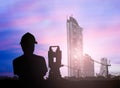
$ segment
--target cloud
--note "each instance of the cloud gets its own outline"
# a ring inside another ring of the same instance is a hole
[[[7,29],[4,29],[4,30],[0,32],[1,37],[0,40],[1,44],[0,45],[0,51],[8,50],[13,49],[19,48],[20,36],[21,38],[22,31],[18,30],[10,29],[11,28]]]
[[[120,43],[120,32],[119,27],[120,29],[119,22],[120,24],[119,19],[119,17],[113,17],[109,23],[104,24],[104,26],[97,26],[91,25],[91,27],[87,27],[89,28],[83,30],[83,32],[84,36],[83,34],[84,41],[83,39],[84,45],[84,53],[89,53],[93,58],[94,59],[98,60],[102,57],[106,57],[112,62],[110,63],[118,64],[119,62],[120,54],[119,56],[120,48],[119,50],[120,46],[119,47]]]
[[[36,52],[38,54],[42,54],[46,56],[47,55],[48,47],[51,45],[60,45],[61,49],[63,53],[63,59],[64,57],[63,63],[67,63],[67,44],[67,40],[66,21],[68,17],[68,16],[72,15],[78,21],[79,25],[83,28],[83,32],[84,52],[90,54],[93,58],[97,59],[102,57],[105,56],[111,59],[113,63],[117,63],[119,60],[120,55],[119,57],[120,48],[119,50],[120,40],[120,32],[119,27],[120,29],[119,23],[120,25],[119,13],[120,15],[119,6],[119,1],[117,0],[110,0],[112,1],[106,0],[107,1],[99,0],[76,0],[72,1],[68,0],[62,1],[54,0],[56,1],[35,0],[28,0],[24,1],[18,0],[17,1],[11,0],[14,2],[5,3],[5,1],[2,5],[3,8],[0,8],[1,9],[0,14],[0,35],[2,36],[0,40],[1,43],[0,46],[1,51],[5,51],[8,52],[13,49],[18,49],[11,52],[16,52],[17,56],[20,52],[20,49],[19,42],[22,35],[27,32],[30,32],[35,35],[36,38],[39,44],[38,44]],[[114,58],[117,56],[117,59]],[[61,71],[64,73],[64,70]]]

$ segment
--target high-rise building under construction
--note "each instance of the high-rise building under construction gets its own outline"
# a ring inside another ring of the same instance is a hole
[[[73,77],[80,77],[81,75],[81,70],[82,72],[81,64],[82,66],[81,62],[83,55],[83,37],[82,33],[83,29],[81,28],[77,22],[73,17],[69,17],[69,19],[67,19],[67,47],[68,51],[67,49],[68,53],[68,68],[69,66],[68,71],[68,76]]]

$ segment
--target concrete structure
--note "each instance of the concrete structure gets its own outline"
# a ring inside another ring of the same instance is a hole
[[[69,17],[69,19],[67,19],[67,41],[68,55],[68,68],[69,66],[68,71],[68,76],[71,77],[80,77],[81,75],[81,62],[83,55],[83,37],[82,33],[83,29],[81,28],[77,22],[73,17]]]
[[[94,62],[91,57],[92,56],[90,56],[87,54],[86,53],[83,57],[82,62],[82,76],[85,77],[93,77],[94,75]]]

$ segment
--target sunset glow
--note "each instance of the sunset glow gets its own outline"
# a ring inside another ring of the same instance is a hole
[[[86,53],[88,54],[94,59],[98,61],[103,57],[105,57],[109,59],[111,63],[111,66],[109,71],[112,73],[119,73],[120,71],[119,67],[120,65],[120,11],[120,1],[118,0],[9,0],[6,2],[5,0],[1,0],[0,3],[0,36],[1,34],[0,43],[0,75],[13,75],[12,60],[15,58],[23,54],[19,43],[22,35],[27,32],[31,32],[35,36],[38,43],[36,46],[35,51],[36,54],[44,56],[46,60],[47,63],[48,61],[48,54],[49,46],[54,45],[59,45],[61,50],[62,50],[62,64],[68,65],[67,64],[67,32],[66,23],[67,19],[69,16],[73,16],[77,21],[79,25],[83,28],[83,48],[84,54]],[[65,67],[61,67],[61,70],[62,76],[67,76],[67,67],[63,66]],[[99,71],[99,66],[97,63],[95,67],[97,74]]]

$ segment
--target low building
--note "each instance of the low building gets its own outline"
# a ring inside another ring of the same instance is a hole
[[[82,70],[81,68],[82,72],[82,76],[85,77],[93,77],[94,75],[94,62],[91,57],[92,56],[90,56],[87,54],[86,53],[83,57],[82,62]]]

